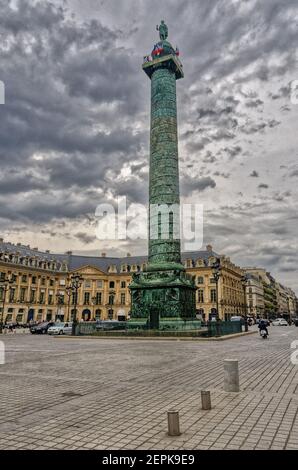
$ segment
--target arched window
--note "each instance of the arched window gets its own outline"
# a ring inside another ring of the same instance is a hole
[[[100,320],[101,319],[102,311],[99,309],[98,308],[95,312],[95,318],[96,320]]]

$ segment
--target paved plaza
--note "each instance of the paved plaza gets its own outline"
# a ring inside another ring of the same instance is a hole
[[[298,366],[291,364],[291,342],[298,338],[298,327],[270,327],[270,340],[264,341],[256,334],[225,341],[214,342],[150,340],[53,338],[48,336],[18,335],[1,335],[6,347],[6,365],[0,365],[0,449],[9,449],[298,449]],[[223,392],[223,362],[225,358],[239,358],[241,392],[237,394]],[[182,435],[178,437],[167,437],[166,411],[170,409],[179,410]],[[203,388],[211,390],[213,409],[205,412],[200,409],[200,392]]]

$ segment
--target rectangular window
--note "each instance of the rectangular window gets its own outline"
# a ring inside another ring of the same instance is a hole
[[[43,304],[45,300],[45,292],[43,291],[40,292],[40,296],[39,303],[42,304]]]
[[[91,288],[91,280],[85,280],[85,288]]]
[[[121,281],[121,288],[126,288],[126,282],[125,281]]]
[[[21,288],[20,295],[20,302],[24,302],[25,300],[26,293],[26,289],[25,288]]]
[[[9,300],[11,303],[14,302],[15,298],[15,288],[11,288],[10,291],[9,298],[10,296]]]
[[[97,283],[97,288],[99,288],[99,289],[103,287],[103,281],[102,280],[98,280]]]
[[[48,304],[51,305],[53,304],[53,296],[54,295],[50,294],[48,296]]]
[[[211,292],[211,302],[216,302],[216,289],[212,289]]]
[[[210,283],[212,284],[216,283],[215,279],[214,278],[210,278]]]
[[[197,279],[197,284],[204,284],[204,277],[203,276],[199,276]]]
[[[66,283],[65,279],[60,279],[60,283],[59,281],[60,286],[65,286],[66,284]]]
[[[110,289],[114,289],[115,287],[115,282],[114,281],[110,281],[109,286]]]
[[[198,292],[198,302],[200,303],[204,303],[204,291],[203,289],[199,289]]]
[[[35,290],[31,290],[30,295],[30,303],[34,303],[35,301],[35,295],[36,291]]]
[[[59,292],[59,294],[57,296],[57,304],[60,305],[64,305],[65,300],[64,293],[65,292]]]
[[[50,286],[54,286],[54,280],[52,279],[50,279],[50,283],[49,281]]]
[[[84,303],[85,305],[89,305],[90,303],[90,294],[89,292],[85,292],[84,297]]]
[[[17,281],[17,275],[16,274],[12,274],[12,281],[15,282]]]
[[[121,304],[124,305],[125,303],[125,295],[123,292],[121,295]]]
[[[96,304],[98,305],[102,303],[102,293],[97,292],[96,295]]]
[[[23,283],[27,282],[27,275],[22,275],[21,282]]]
[[[41,280],[41,285],[43,285],[44,286],[46,282],[46,280],[47,279],[43,278]]]
[[[36,276],[33,276],[32,279],[32,284],[36,284]]]

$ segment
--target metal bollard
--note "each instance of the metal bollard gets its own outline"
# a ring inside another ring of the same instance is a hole
[[[211,410],[211,396],[210,391],[201,391],[201,395],[202,409],[205,410]]]
[[[181,435],[180,431],[179,420],[179,412],[173,411],[169,411],[167,412],[168,420],[168,435],[171,436],[179,436]]]
[[[227,392],[239,392],[239,375],[238,360],[227,359],[225,360],[224,361],[224,390]]]

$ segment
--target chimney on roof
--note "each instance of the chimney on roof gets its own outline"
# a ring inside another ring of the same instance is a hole
[[[127,256],[127,257],[131,257],[131,255],[128,251]]]
[[[212,252],[213,248],[212,245],[208,244],[206,247],[206,249],[208,252]]]
[[[66,254],[68,255],[72,255],[72,251],[67,251]]]
[[[38,251],[38,247],[34,247],[33,249],[34,251]]]
[[[104,251],[102,254],[101,252],[101,257],[106,257],[106,253]]]
[[[19,242],[18,241],[17,246],[21,246],[21,243]]]
[[[47,252],[49,255],[50,251],[51,250],[46,250],[46,254]]]

